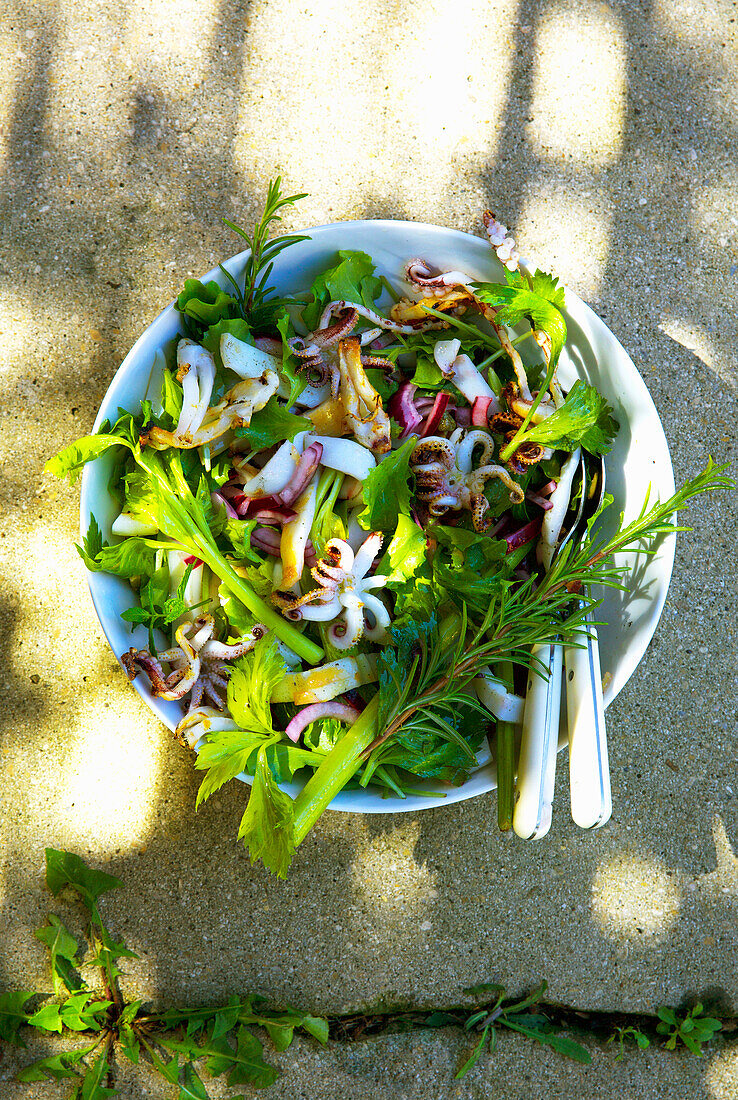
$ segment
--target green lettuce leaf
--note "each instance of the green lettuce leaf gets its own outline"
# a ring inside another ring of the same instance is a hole
[[[395,532],[378,565],[376,572],[387,574],[390,583],[397,583],[406,581],[413,577],[418,570],[423,568],[427,561],[427,538],[425,532],[407,515],[403,514],[398,516]]]
[[[213,279],[205,284],[195,279],[187,279],[183,289],[176,301],[176,307],[178,311],[195,322],[198,329],[202,330],[206,329],[222,320],[237,318],[240,312],[236,299],[224,290]]]
[[[303,311],[303,321],[310,331],[316,328],[325,305],[334,300],[344,300],[358,302],[373,310],[383,290],[383,284],[374,274],[375,268],[371,259],[364,251],[340,250],[338,254],[338,263],[316,277],[311,288],[312,300]]]
[[[212,354],[218,366],[222,367],[222,362],[220,358],[220,339],[223,334],[229,334],[244,343],[255,346],[248,324],[241,316],[230,318],[223,318],[210,326],[200,342]]]
[[[446,388],[448,384],[442,372],[433,359],[424,356],[418,358],[414,374],[411,381],[421,389],[434,391]]]
[[[287,407],[281,404],[275,394],[270,398],[266,406],[252,415],[250,424],[236,429],[235,435],[246,440],[252,450],[261,450],[286,440],[292,440],[298,432],[311,430],[313,424],[305,418],[288,412]]]
[[[412,493],[410,486],[412,475],[409,463],[410,457],[417,443],[417,438],[411,437],[396,450],[386,455],[368,475],[363,484],[363,495],[366,506],[358,518],[361,525],[367,531],[394,531],[400,514],[411,515]]]

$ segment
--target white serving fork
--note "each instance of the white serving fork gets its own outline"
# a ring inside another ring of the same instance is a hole
[[[561,643],[554,642],[533,647],[531,656],[534,660],[528,675],[513,812],[513,828],[516,834],[526,839],[540,838],[548,832],[551,824],[559,727],[563,654]],[[586,497],[586,467],[581,457],[573,484],[582,486],[574,509],[570,507],[567,533],[558,545],[554,559],[573,537],[578,528],[583,513]]]

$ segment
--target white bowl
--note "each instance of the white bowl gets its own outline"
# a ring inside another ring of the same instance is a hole
[[[607,462],[607,487],[614,497],[610,523],[623,511],[626,521],[637,516],[647,492],[664,499],[674,492],[673,473],[666,439],[656,410],[644,382],[623,347],[595,313],[571,291],[566,290],[567,343],[560,360],[559,376],[565,389],[579,376],[593,384],[611,403],[621,427]],[[405,262],[419,256],[441,270],[459,269],[480,280],[501,281],[501,266],[485,240],[453,230],[413,222],[355,221],[322,226],[305,231],[312,239],[289,247],[277,257],[271,281],[280,294],[308,290],[316,274],[328,266],[339,249],[359,249],[371,254],[379,273],[399,285]],[[622,555],[628,567],[628,593],[607,589],[598,616],[606,625],[600,628],[601,664],[606,683],[605,706],[614,699],[636,669],[655,630],[665,602],[673,564],[675,535],[662,538],[654,555]],[[95,422],[96,431],[104,419],[116,420],[118,406],[136,413],[147,388],[156,351],[171,344],[183,331],[173,303],[146,329],[123,361],[105,396]],[[414,796],[386,799],[373,790],[343,791],[331,802],[331,809],[359,812],[412,812],[469,798],[497,787],[493,764],[481,766],[462,787],[442,789],[443,799]],[[136,603],[132,591],[123,580],[101,573],[89,573],[89,587],[104,633],[117,657],[133,645],[145,648],[147,635],[140,626],[132,633],[119,614]],[[118,509],[108,490],[112,459],[110,454],[86,466],[82,479],[81,526],[84,534],[93,513],[107,539]],[[181,705],[152,697],[146,677],[138,676],[133,686],[172,731],[181,717]],[[247,252],[227,260],[224,266],[236,279],[242,274]],[[204,277],[227,287],[227,280],[217,268]],[[282,787],[294,796],[302,784],[288,783]],[[422,784],[432,792],[433,783]]]

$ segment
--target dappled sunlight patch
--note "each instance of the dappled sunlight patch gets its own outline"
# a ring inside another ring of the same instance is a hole
[[[90,673],[91,656],[102,642],[102,633],[86,591],[84,567],[67,533],[42,520],[30,531],[17,535],[16,550],[6,584],[16,594],[23,607],[23,630],[43,652],[43,665],[37,671],[67,683],[82,680],[82,676]],[[34,659],[33,648],[22,654],[24,676],[29,661]],[[30,603],[22,598],[29,592],[34,592],[34,599]]]
[[[577,291],[585,297],[598,297],[610,252],[612,218],[596,208],[588,196],[577,194],[574,188],[546,184],[539,180],[530,188],[516,225],[516,238],[522,245],[524,256],[526,245],[541,242],[534,249],[539,255],[546,254],[546,270],[557,270],[565,281],[576,282]]]
[[[377,929],[377,935],[391,934],[399,928],[405,933],[428,931],[431,925],[427,914],[436,896],[436,874],[415,859],[413,850],[420,834],[420,825],[417,819],[394,827],[373,838],[367,837],[358,844],[359,850],[350,867],[350,878],[355,894],[364,906],[373,908],[381,919]]]
[[[272,170],[274,165],[285,166],[287,188],[319,195],[323,204],[337,203],[344,209],[347,198],[360,205],[365,187],[380,170],[380,160],[366,160],[380,154],[382,126],[377,116],[370,85],[379,64],[383,8],[374,0],[351,0],[341,5],[318,0],[296,15],[288,0],[279,0],[263,6],[250,28],[243,81],[245,92],[235,134],[234,162],[247,175]],[[299,180],[292,180],[290,166],[300,165]]]
[[[318,0],[295,21],[286,0],[277,0],[263,9],[251,28],[244,77],[245,94],[234,147],[236,164],[248,176],[255,170],[300,163],[300,179],[288,183],[310,193],[324,216],[335,206],[345,216],[363,216],[366,202],[388,195],[391,202],[416,206],[418,192],[424,195],[427,217],[449,219],[463,164],[496,151],[495,133],[504,111],[514,53],[510,40],[498,29],[516,15],[512,0],[506,0],[493,11],[481,0],[453,6],[422,0],[393,16],[376,0],[351,0],[341,5]]]
[[[664,316],[658,326],[663,333],[700,359],[710,372],[733,390],[738,390],[738,372],[728,366],[727,357],[716,352],[712,336],[693,317],[687,318],[672,314]],[[730,426],[731,436],[734,429]]]
[[[154,75],[156,87],[169,95],[187,100],[191,97],[193,85],[205,76],[209,50],[219,8],[215,0],[159,0],[154,4],[139,0],[132,0],[125,9],[128,22],[126,53],[133,58],[143,72]]]
[[[623,855],[600,865],[594,877],[592,892],[592,907],[594,915],[607,937],[617,942],[660,941],[679,917],[681,893],[678,876],[658,860],[639,855]]]
[[[59,770],[53,781],[56,795],[46,816],[56,819],[48,822],[64,839],[64,843],[82,846],[92,851],[112,854],[133,846],[139,847],[148,838],[154,818],[164,744],[160,728],[154,720],[142,722],[137,700],[132,697],[129,706],[119,703],[115,712],[104,704],[105,691],[101,690],[85,708],[83,716],[61,734],[68,742],[66,751],[60,754]]]
[[[397,182],[407,206],[415,203],[419,187],[425,182],[428,207],[445,221],[450,217],[459,165],[466,159],[494,156],[497,148],[497,126],[504,113],[514,55],[508,36],[498,29],[514,21],[517,7],[507,0],[493,9],[483,0],[474,0],[458,5],[439,5],[432,0],[421,0],[413,5],[411,22],[396,23],[389,33],[390,55],[398,60],[387,69],[387,95],[394,108],[389,141],[395,145],[418,150],[412,158],[412,175],[402,176]],[[396,156],[388,158],[387,166],[393,179],[400,159]]]
[[[738,1093],[738,1049],[728,1049],[713,1055],[705,1068],[704,1083],[711,1100],[734,1100]]]
[[[652,18],[656,29],[660,26],[662,33],[677,37],[684,42],[699,46],[702,56],[706,60],[726,62],[736,57],[733,50],[725,50],[716,55],[715,50],[725,43],[727,30],[725,10],[718,4],[703,3],[698,0],[655,0],[652,11]]]
[[[566,1],[550,5],[538,29],[531,116],[526,133],[534,150],[543,158],[571,157],[588,165],[603,166],[615,163],[621,151],[627,92],[625,35],[618,15],[604,4],[586,7],[586,15]]]

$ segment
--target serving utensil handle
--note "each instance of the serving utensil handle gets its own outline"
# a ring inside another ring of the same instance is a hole
[[[586,645],[581,648],[566,645],[564,652],[568,728],[569,732],[569,764],[572,819],[581,827],[587,829],[599,827],[609,820],[612,810],[612,801],[598,640],[596,628],[587,614],[579,640]]]
[[[550,830],[559,729],[562,665],[562,647],[558,644],[535,646],[531,654],[547,668],[548,676],[539,675],[532,667],[529,673],[523,723],[513,819],[513,828],[516,834],[526,839],[542,837]]]

